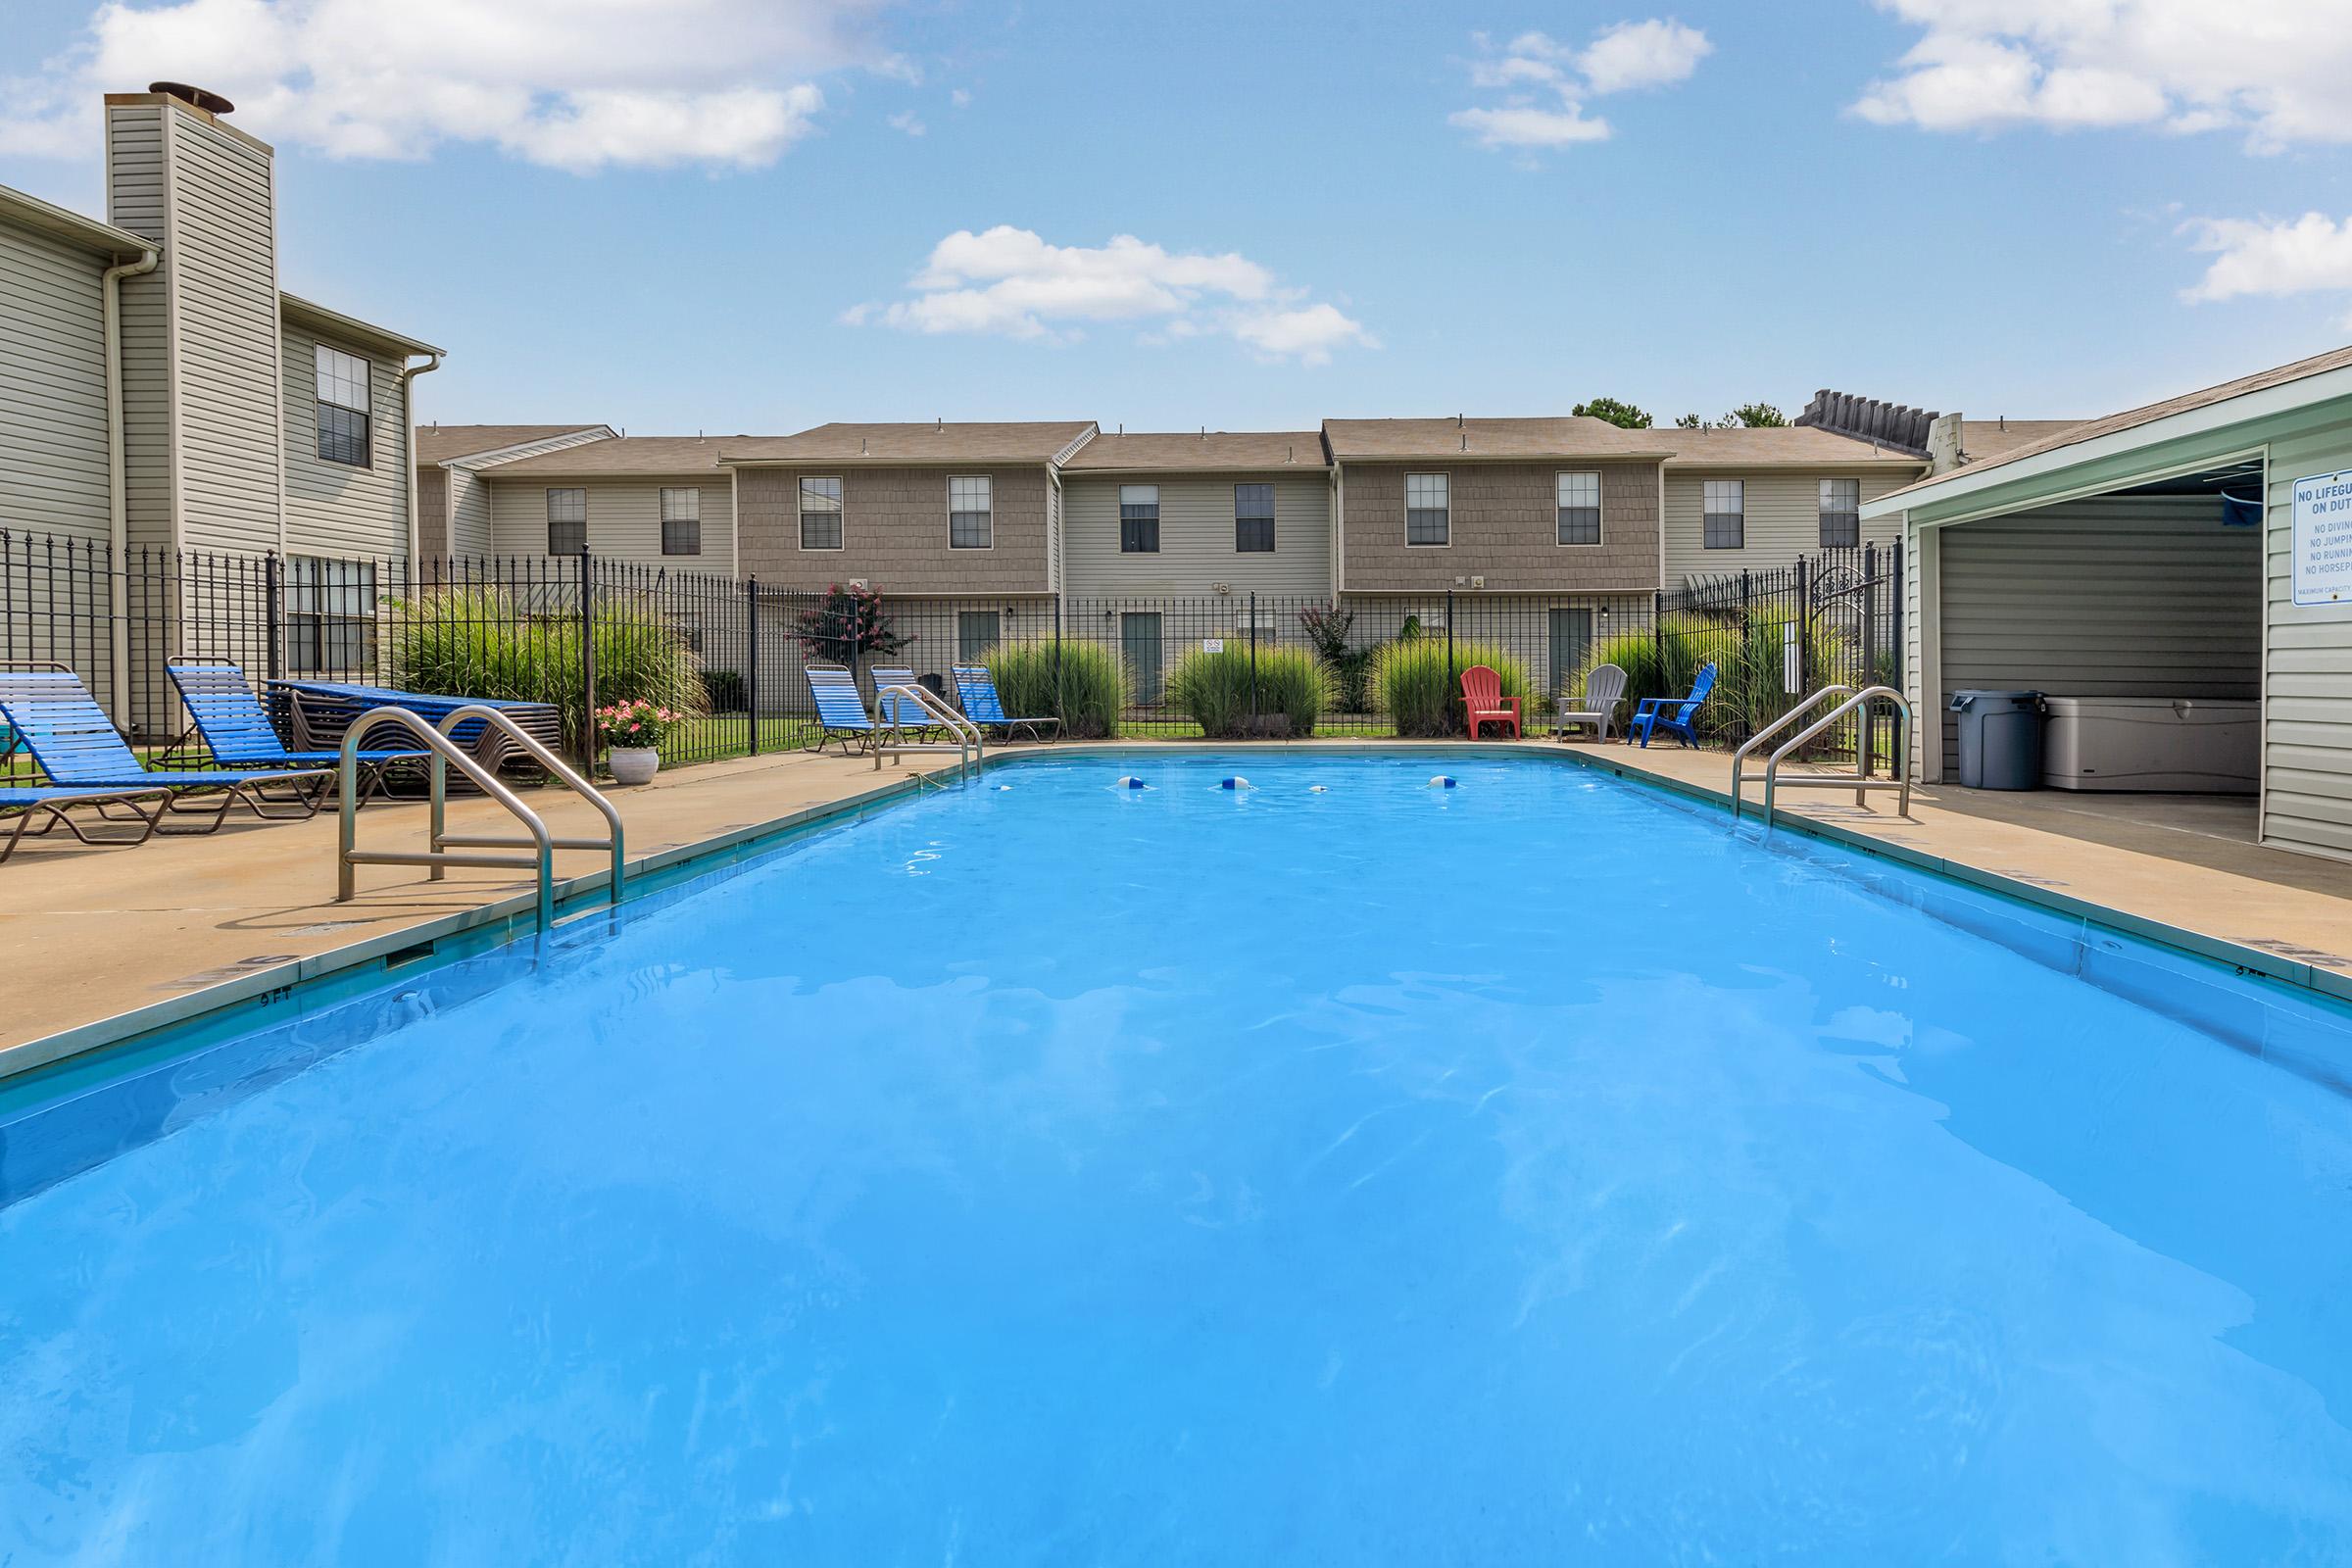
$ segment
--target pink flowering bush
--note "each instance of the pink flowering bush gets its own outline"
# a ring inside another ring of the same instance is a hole
[[[646,701],[630,701],[597,709],[594,714],[598,735],[603,744],[612,748],[659,748],[670,729],[688,715]]]

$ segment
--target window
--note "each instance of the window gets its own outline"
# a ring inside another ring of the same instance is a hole
[[[961,549],[993,549],[992,482],[990,476],[952,476],[949,481],[950,526],[950,547]]]
[[[983,660],[1001,641],[1001,612],[993,610],[979,611],[958,611],[956,616],[956,658],[961,662],[976,662]]]
[[[315,346],[317,449],[319,460],[359,467],[370,466],[369,416],[371,368],[368,360],[320,344]]]
[[[1449,476],[1443,473],[1406,475],[1406,545],[1443,546],[1449,544]]]
[[[1559,472],[1556,477],[1557,542],[1561,545],[1596,546],[1602,542],[1600,474],[1596,471]]]
[[[1275,551],[1275,515],[1273,486],[1267,482],[1235,485],[1236,550],[1240,553],[1271,553]]]
[[[287,563],[287,665],[299,674],[368,673],[373,669],[375,649],[375,576],[372,563],[295,557]]]
[[[1707,549],[1740,549],[1744,546],[1743,479],[1708,479],[1703,482],[1703,547]]]
[[[680,488],[662,487],[660,493],[662,531],[662,548],[663,556],[698,556],[702,553],[699,512],[699,488]]]
[[[843,482],[840,477],[804,477],[800,483],[800,547],[804,550],[841,550],[844,546]]]
[[[1822,549],[1858,548],[1860,544],[1859,478],[1832,478],[1819,481],[1819,541]]]
[[[1122,485],[1119,492],[1120,510],[1120,546],[1122,553],[1157,553],[1160,547],[1159,528],[1159,492],[1155,485]]]
[[[549,488],[545,492],[548,532],[548,552],[551,556],[577,555],[587,544],[586,490],[579,488]]]

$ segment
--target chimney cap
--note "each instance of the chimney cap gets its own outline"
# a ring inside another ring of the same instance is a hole
[[[214,115],[222,116],[233,113],[234,104],[222,95],[185,83],[173,81],[154,81],[149,84],[148,91],[173,97]]]

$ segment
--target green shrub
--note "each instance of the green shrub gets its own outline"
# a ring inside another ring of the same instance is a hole
[[[399,607],[384,631],[383,665],[386,683],[416,692],[548,703],[562,710],[565,734],[576,743],[585,724],[579,617],[575,612],[526,613],[506,594],[486,588],[437,592]],[[625,601],[599,606],[592,620],[598,703],[643,701],[691,715],[707,710],[701,671],[681,637],[658,613],[641,605]]]
[[[1466,719],[1459,678],[1462,671],[1480,663],[1497,671],[1503,696],[1520,698],[1524,706],[1534,692],[1521,662],[1500,645],[1457,640],[1449,653],[1445,639],[1429,635],[1398,639],[1382,647],[1374,662],[1370,685],[1399,736],[1422,737],[1464,733]]]
[[[748,688],[744,674],[738,670],[705,668],[700,672],[708,710],[712,712],[742,712],[748,710]]]
[[[1370,706],[1369,673],[1380,643],[1359,647],[1353,644],[1354,610],[1338,605],[1328,607],[1310,606],[1298,612],[1301,626],[1325,667],[1331,672],[1332,705],[1345,713],[1363,713]]]
[[[1254,677],[1250,653],[1245,645],[1213,654],[1197,648],[1182,656],[1166,680],[1167,703],[1191,715],[1209,739],[1242,738],[1256,732],[1310,736],[1319,717],[1331,705],[1333,678],[1314,655],[1298,648],[1260,647],[1255,655]],[[1253,682],[1258,729],[1251,727]]]
[[[1055,716],[1061,720],[1062,733],[1069,738],[1087,739],[1116,736],[1130,682],[1117,651],[1099,643],[1066,639],[1058,643],[1048,641],[1000,644],[984,658],[1006,713],[1015,716]]]
[[[1742,632],[1737,616],[1679,612],[1664,617],[1656,631],[1619,631],[1592,644],[1575,676],[1579,689],[1593,667],[1612,662],[1627,671],[1626,711],[1642,699],[1687,697],[1704,663],[1718,665],[1718,681],[1697,721],[1702,736],[1743,738],[1787,711],[1794,700],[1786,688],[1784,620],[1759,619]],[[1816,613],[1806,630],[1802,690],[1811,690],[1839,678],[1851,662],[1848,636]]]

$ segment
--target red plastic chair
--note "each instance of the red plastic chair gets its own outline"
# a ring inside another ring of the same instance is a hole
[[[1460,678],[1468,721],[1468,738],[1477,739],[1483,723],[1507,723],[1514,739],[1521,738],[1520,698],[1501,696],[1499,676],[1494,668],[1481,664],[1462,670]]]

